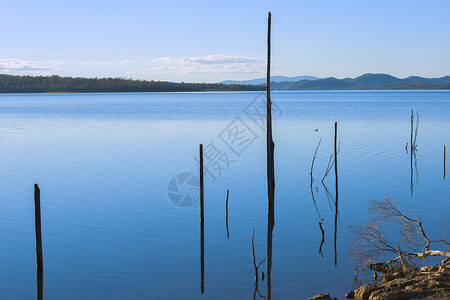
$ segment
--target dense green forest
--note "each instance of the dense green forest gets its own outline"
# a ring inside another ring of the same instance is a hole
[[[121,78],[83,78],[61,77],[56,75],[50,76],[17,76],[0,74],[0,93],[46,93],[69,92],[84,93],[107,92],[169,92],[222,91],[254,91],[265,90],[265,86],[215,83],[176,83],[161,81],[156,81],[136,80]]]
[[[0,74],[0,93],[50,93],[67,92],[84,93],[107,92],[186,92],[209,91],[265,91],[265,85],[229,83],[177,83],[162,81],[137,80],[121,78],[83,78],[61,77],[56,75],[50,76],[17,76]],[[355,78],[336,79],[331,77],[323,79],[275,82],[271,83],[271,90],[423,90],[450,89],[450,76],[438,78],[426,78],[414,76],[402,79],[386,74],[365,74]]]

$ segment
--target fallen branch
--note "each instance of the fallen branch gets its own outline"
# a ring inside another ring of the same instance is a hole
[[[391,268],[394,265],[402,266],[404,273],[413,269],[411,265],[410,261],[414,259],[421,259],[430,256],[450,257],[450,251],[435,249],[430,250],[431,247],[445,246],[450,248],[450,243],[447,239],[447,220],[444,230],[444,239],[434,240],[429,238],[423,226],[421,218],[417,215],[413,209],[409,210],[417,216],[413,217],[404,213],[399,208],[397,200],[386,197],[380,201],[372,200],[369,204],[369,209],[372,216],[373,220],[365,224],[361,224],[355,227],[349,227],[354,235],[354,240],[350,252],[353,258],[357,260],[358,264],[367,263],[370,269],[378,271]],[[393,221],[401,226],[400,235],[403,239],[404,249],[402,249],[397,241],[391,242],[381,227],[387,221]],[[386,262],[377,263],[373,263],[372,259],[390,253],[396,255],[394,259]],[[419,249],[423,251],[414,251]]]

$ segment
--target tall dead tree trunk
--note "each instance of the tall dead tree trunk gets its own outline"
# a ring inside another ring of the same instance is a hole
[[[274,145],[272,137],[271,103],[270,94],[270,71],[271,49],[271,14],[269,11],[268,16],[268,24],[267,47],[267,77],[266,88],[267,106],[266,111],[267,115],[266,119],[267,130],[266,128],[267,138],[266,136],[267,144],[267,177],[268,199],[268,209],[267,244],[267,294],[268,300],[271,300],[271,278],[272,256],[272,238],[274,223],[274,191],[275,187],[274,170]]]

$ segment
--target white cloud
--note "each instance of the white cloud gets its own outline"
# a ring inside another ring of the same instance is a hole
[[[57,68],[47,66],[37,62],[33,61],[28,61],[21,59],[0,59],[0,71],[5,72],[24,72],[43,71],[54,70]]]
[[[137,60],[123,60],[119,63],[121,64],[136,63],[137,63]]]
[[[84,64],[89,65],[93,64],[96,65],[106,64],[110,64],[114,63],[111,61],[105,61],[91,60],[87,60],[89,61],[85,61],[80,64]]]
[[[162,73],[167,72],[171,73],[188,74],[220,73],[259,73],[263,67],[263,60],[258,58],[226,55],[218,54],[220,55],[211,55],[200,57],[191,57],[181,58],[163,57],[152,60],[158,65],[150,69],[155,73]]]

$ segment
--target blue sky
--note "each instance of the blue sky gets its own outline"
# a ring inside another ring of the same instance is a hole
[[[37,1],[5,0],[0,3],[0,73],[97,77],[124,77],[137,79],[198,82],[213,82],[230,79],[243,80],[265,76],[267,11],[272,11],[272,74],[289,76],[306,75],[341,78],[358,76],[364,73],[388,73],[402,78],[412,75],[439,77],[450,74],[450,0],[421,1],[411,0],[320,1],[247,1],[243,0],[215,1],[140,1],[136,0],[120,1],[86,0],[70,1],[41,0]]]

